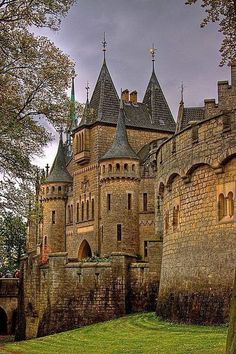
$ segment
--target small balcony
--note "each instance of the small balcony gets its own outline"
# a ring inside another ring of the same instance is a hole
[[[81,151],[75,154],[75,162],[82,165],[83,164],[88,163],[90,159],[90,151],[88,150],[83,150],[85,151]]]

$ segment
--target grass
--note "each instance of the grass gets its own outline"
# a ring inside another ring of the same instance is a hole
[[[156,318],[154,313],[145,313],[132,315],[110,321],[92,325],[74,330],[45,337],[16,343],[6,344],[1,352],[7,354],[13,353],[46,354],[52,354],[56,353],[67,354],[145,354],[224,354],[225,348],[227,329],[226,327],[215,327],[184,325],[179,325],[161,321]]]

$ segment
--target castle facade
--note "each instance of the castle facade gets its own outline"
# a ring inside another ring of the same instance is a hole
[[[31,215],[28,236],[28,253],[22,264],[22,288],[19,307],[22,323],[19,330],[23,339],[44,335],[119,316],[129,312],[155,310],[164,318],[199,323],[221,323],[227,320],[235,265],[236,243],[234,203],[236,180],[236,112],[236,63],[232,64],[232,83],[220,82],[218,103],[212,100],[205,100],[205,107],[185,107],[182,100],[176,125],[157,78],[154,68],[142,102],[138,101],[137,92],[125,90],[119,99],[105,61],[104,61],[91,100],[87,100],[79,126],[72,122],[71,127],[73,144],[69,138],[65,144],[61,134],[57,154],[50,172],[42,183],[38,199],[43,215]]]

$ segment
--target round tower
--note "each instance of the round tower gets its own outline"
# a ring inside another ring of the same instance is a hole
[[[101,205],[100,239],[101,243],[101,255],[109,255],[113,252],[126,252],[134,254],[139,253],[139,223],[138,202],[140,174],[140,162],[139,158],[133,150],[128,141],[127,133],[125,125],[125,115],[123,105],[123,101],[121,100],[115,139],[112,146],[100,160]]]
[[[62,137],[61,133],[57,154],[49,174],[45,181],[41,186],[40,196],[42,201],[43,216],[42,237],[41,245],[42,249],[41,253],[44,260],[47,260],[48,253],[61,252],[65,251],[65,240],[66,208],[66,203],[68,188],[71,186],[72,178],[66,167],[66,162],[65,158]]]

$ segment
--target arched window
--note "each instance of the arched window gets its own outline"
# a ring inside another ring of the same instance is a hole
[[[94,199],[92,199],[92,218],[94,221]]]
[[[126,162],[124,165],[124,171],[126,171],[127,173],[128,169],[128,164]]]
[[[52,193],[56,192],[55,191],[55,187],[53,185],[52,187]]]
[[[231,218],[234,214],[234,203],[233,194],[234,193],[230,192],[228,194],[228,213]]]
[[[116,172],[120,172],[120,164],[117,163],[116,166]]]
[[[103,165],[102,168],[102,172],[105,173],[105,165]]]
[[[223,218],[227,213],[227,208],[225,198],[223,193],[222,192],[219,196],[218,203],[218,213],[219,221],[223,219]]]
[[[44,247],[47,247],[47,236],[44,236]]]
[[[175,206],[173,209],[173,228],[174,230],[178,227],[179,223],[179,206]]]
[[[62,187],[60,186],[58,186],[58,193],[61,193]]]
[[[83,222],[84,220],[84,202],[82,202],[81,207],[81,218]]]
[[[89,200],[87,200],[86,204],[86,208],[87,220],[89,220]]]
[[[132,171],[135,172],[135,164],[133,164],[132,167]]]
[[[79,221],[79,203],[77,203],[76,214],[76,219],[78,223]]]
[[[108,172],[112,172],[112,165],[110,163],[108,166]]]

